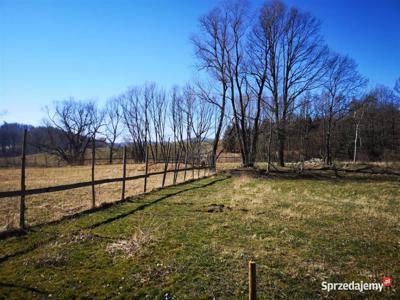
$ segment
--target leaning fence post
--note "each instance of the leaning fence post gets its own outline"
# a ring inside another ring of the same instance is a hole
[[[22,149],[21,164],[21,185],[20,206],[20,228],[23,229],[25,228],[25,188],[26,190],[25,181],[25,177],[26,157],[26,153],[27,133],[27,129],[25,129],[24,132]]]
[[[256,264],[254,261],[250,261],[249,264],[249,300],[256,300]]]
[[[167,171],[168,170],[169,158],[167,158],[165,162],[164,171],[162,183],[162,187],[164,187],[166,179]]]
[[[93,137],[92,142],[92,165],[91,170],[92,188],[92,208],[95,208],[95,150],[96,152],[95,143],[95,137]]]
[[[144,191],[146,194],[147,188],[147,184],[148,168],[148,146],[146,143],[145,162],[145,169],[144,186]]]
[[[124,200],[125,198],[125,189],[126,173],[126,146],[124,146],[123,151],[123,172],[122,183],[122,187],[121,200]]]

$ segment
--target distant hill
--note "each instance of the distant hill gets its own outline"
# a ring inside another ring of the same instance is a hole
[[[65,144],[62,130],[52,127],[40,126],[36,127],[28,124],[12,123],[8,123],[4,122],[0,127],[0,157],[12,157],[21,155],[22,151],[23,135],[25,129],[28,129],[27,154],[35,154],[42,153],[43,149],[39,146],[49,142],[49,133],[58,140],[54,141],[61,147],[66,146]],[[97,147],[104,147],[108,144],[101,140],[96,140]]]

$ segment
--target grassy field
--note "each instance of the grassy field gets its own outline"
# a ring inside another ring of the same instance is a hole
[[[351,173],[335,177],[331,171],[308,171],[301,175],[279,172],[266,176],[244,171],[232,171],[209,178],[157,191],[143,197],[115,205],[107,209],[55,224],[33,228],[27,235],[0,240],[0,298],[20,299],[25,298],[51,298],[183,299],[245,299],[247,295],[247,263],[253,259],[257,264],[258,299],[364,298],[375,299],[399,299],[400,249],[400,193],[399,176],[370,175]],[[348,282],[354,281],[381,282],[382,276],[392,276],[394,284],[391,288],[384,288],[384,292],[321,292],[321,281]]]
[[[26,199],[26,217],[28,226],[57,220],[64,216],[68,216],[87,209],[91,208],[91,187],[77,189],[51,193],[27,196]],[[72,166],[70,167],[34,168],[27,168],[26,173],[26,188],[28,189],[60,185],[65,184],[89,181],[91,180],[91,166]],[[19,210],[19,201],[17,197],[0,199],[0,230],[10,229],[18,226]],[[120,199],[121,195],[121,183],[112,183],[96,186],[96,201],[97,205],[115,201]],[[0,191],[20,190],[20,170],[16,168],[2,168],[0,171]],[[112,165],[97,165],[95,169],[95,179],[115,178],[122,177],[122,164],[114,164]],[[126,195],[136,195],[143,192],[144,184],[144,180],[133,180],[126,183]],[[127,176],[131,176],[144,174],[145,164],[127,164]],[[149,176],[147,190],[152,190],[161,186],[163,175]],[[149,172],[154,172],[161,171],[165,168],[163,164],[154,164],[149,166]],[[173,178],[173,173],[168,173],[166,180],[166,185],[172,184]],[[184,179],[184,172],[179,172],[177,182],[182,182]],[[187,174],[187,179],[191,179],[194,175],[189,171]],[[169,169],[173,169],[173,164],[170,164]],[[179,168],[184,168],[183,164]],[[197,171],[194,176],[197,177]]]

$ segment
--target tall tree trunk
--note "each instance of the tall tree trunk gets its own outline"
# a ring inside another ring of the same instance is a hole
[[[354,163],[356,162],[357,150],[357,144],[358,136],[359,124],[356,124],[355,132],[354,147],[353,162]]]
[[[113,162],[113,157],[114,143],[112,143],[110,144],[109,153],[109,164],[112,164]]]
[[[332,164],[331,151],[331,121],[329,121],[328,126],[328,130],[326,134],[326,163],[327,165],[331,165]]]
[[[226,84],[223,84],[223,87],[224,91],[222,97],[223,97],[222,104],[220,110],[220,114],[213,144],[210,163],[212,168],[215,169],[216,165],[218,146],[219,142],[224,120],[226,103],[226,93],[227,91]]]
[[[236,109],[235,102],[234,85],[232,77],[231,80],[231,95],[230,100],[231,98],[231,103],[233,111],[234,119],[234,123],[238,139],[239,143],[242,160],[243,165],[247,164],[246,163],[246,158],[244,146],[244,143],[241,137],[241,131],[238,120],[238,114]]]
[[[277,126],[277,130],[278,146],[278,155],[279,165],[284,168],[285,164],[284,152],[285,148],[285,142],[286,136],[284,120],[282,123]]]
[[[282,133],[280,133],[279,135],[280,139],[279,137],[278,154],[279,164],[282,168],[283,167],[285,166],[284,159],[284,145],[285,141],[282,135]]]
[[[327,165],[331,165],[332,164],[331,149],[331,136],[332,130],[333,112],[333,100],[332,100],[329,111],[329,115],[327,127],[326,140],[326,163]],[[331,98],[334,99],[334,97]]]
[[[268,143],[268,148],[267,152],[268,151],[267,166],[267,170],[268,174],[270,171],[271,157],[271,153],[272,137],[272,132],[273,134],[272,125],[272,121],[270,121],[270,127]]]
[[[250,154],[251,155],[250,159],[252,164],[253,166],[256,160],[257,150],[257,146],[259,131],[259,120],[261,112],[261,104],[262,98],[263,88],[260,88],[260,90],[257,96],[257,106],[256,115],[254,121],[254,126],[252,142]]]

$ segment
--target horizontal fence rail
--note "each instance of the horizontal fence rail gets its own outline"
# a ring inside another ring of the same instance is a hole
[[[184,171],[199,170],[210,169],[206,166],[204,167],[198,167],[186,168],[174,170],[161,171],[145,174],[126,177],[102,179],[99,180],[82,182],[61,185],[48,187],[31,189],[26,189],[24,192],[21,190],[0,192],[0,198],[3,198],[21,196],[23,192],[26,195],[33,195],[46,193],[63,191],[92,186],[93,184],[98,185],[125,181],[135,180],[157,175],[162,175],[165,173],[180,172]]]

